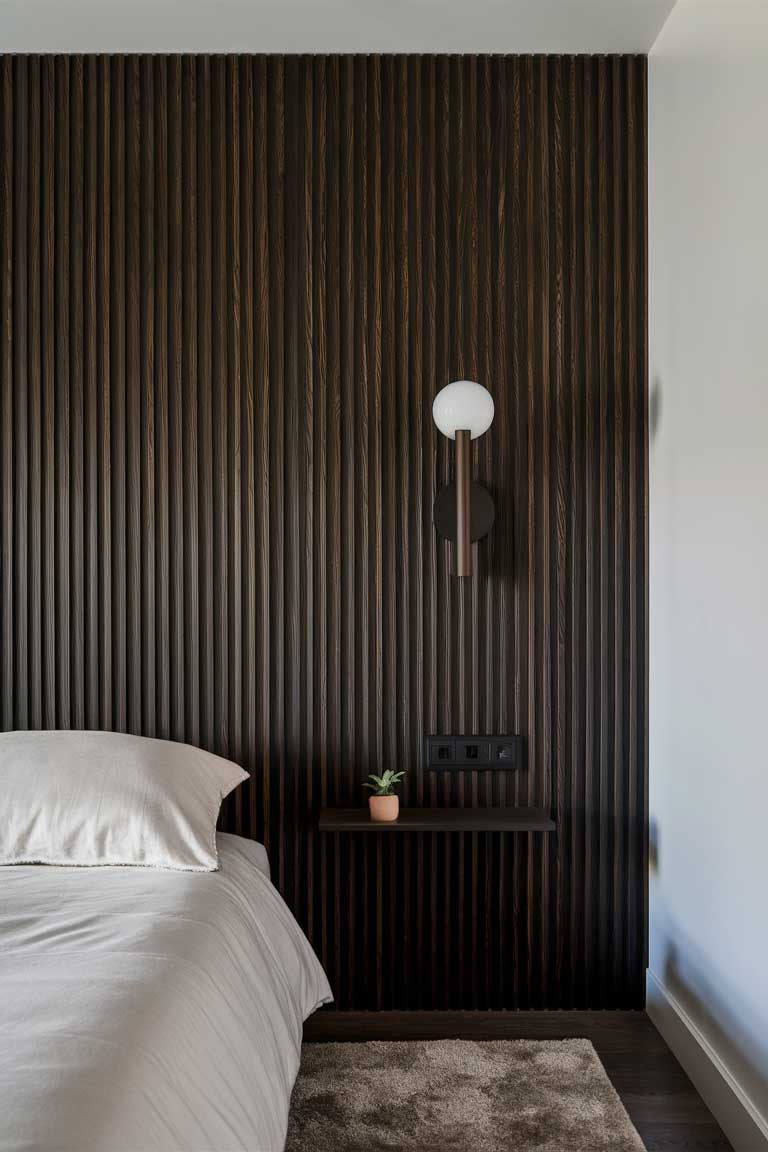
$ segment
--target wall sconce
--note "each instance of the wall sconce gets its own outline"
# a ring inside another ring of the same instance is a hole
[[[479,383],[463,380],[450,383],[437,394],[433,403],[433,419],[440,432],[456,442],[456,481],[439,490],[433,506],[433,523],[442,536],[457,543],[455,575],[463,577],[472,575],[472,543],[485,536],[491,529],[495,515],[494,504],[489,492],[480,485],[472,482],[471,441],[484,434],[491,425],[494,415],[494,402],[489,392]]]

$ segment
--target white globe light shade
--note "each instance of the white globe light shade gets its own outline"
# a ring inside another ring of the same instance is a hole
[[[458,430],[468,430],[474,440],[487,431],[494,419],[494,402],[490,393],[479,383],[466,380],[459,380],[448,384],[438,392],[433,402],[433,419],[439,430],[447,437],[454,439]]]

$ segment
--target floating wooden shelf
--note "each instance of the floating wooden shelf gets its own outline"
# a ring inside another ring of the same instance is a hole
[[[496,831],[551,832],[556,830],[556,824],[545,809],[528,807],[450,808],[402,808],[397,821],[387,823],[371,821],[368,808],[326,808],[321,810],[318,828],[324,832],[492,832]]]

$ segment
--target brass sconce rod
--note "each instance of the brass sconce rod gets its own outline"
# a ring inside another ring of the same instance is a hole
[[[471,458],[471,434],[469,430],[457,430],[455,434],[456,454],[456,506],[457,530],[456,573],[458,577],[472,576],[472,556],[470,510]]]

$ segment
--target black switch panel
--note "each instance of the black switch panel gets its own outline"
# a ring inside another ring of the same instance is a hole
[[[456,764],[467,764],[481,766],[486,766],[490,762],[489,744],[488,740],[481,740],[473,738],[456,740]]]
[[[432,735],[425,738],[425,765],[428,771],[514,771],[523,766],[523,741],[520,735],[490,736],[464,735],[443,736]]]
[[[513,742],[503,742],[499,741],[495,743],[494,751],[497,761],[509,764],[515,763],[517,752],[517,745]]]

